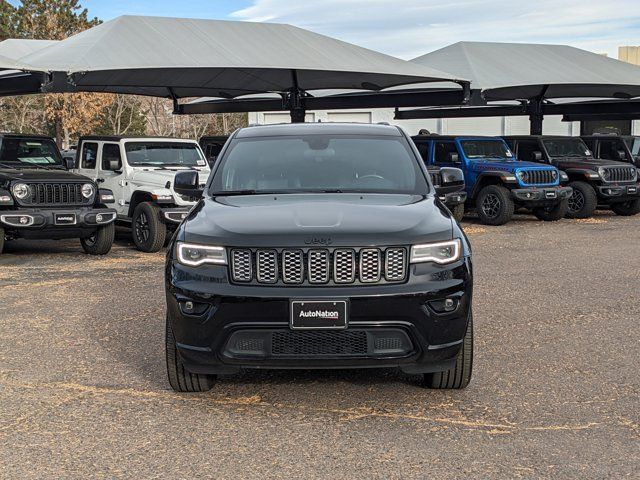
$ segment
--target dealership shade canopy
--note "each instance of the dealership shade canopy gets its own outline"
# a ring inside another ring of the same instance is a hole
[[[627,99],[640,96],[640,67],[569,46],[559,45],[500,43],[480,42],[460,42],[415,59],[411,61],[431,68],[439,68],[470,79],[474,92],[472,104],[479,106],[493,101],[516,100],[522,103],[522,107],[504,107],[503,111],[518,112],[511,114],[530,115],[531,133],[541,133],[543,115],[552,111],[550,99],[592,98]],[[470,117],[486,111],[482,116],[502,115],[492,105],[485,110],[478,108],[447,109],[450,116]],[[433,118],[436,109],[431,109],[420,117],[420,110],[397,112],[396,118]],[[617,108],[623,103],[612,102],[610,107]]]
[[[17,60],[25,56],[36,52],[42,49],[58,43],[58,41],[52,40],[19,39],[18,39],[8,39],[0,42],[0,55],[10,59]]]
[[[133,16],[121,16],[19,59],[38,71],[47,72],[50,78],[43,89],[50,92],[83,91],[137,94],[172,98],[177,102],[178,98],[208,96],[230,99],[252,93],[276,92],[287,95],[292,110],[306,91],[316,89],[359,89],[377,91],[393,86],[438,81],[449,81],[469,85],[464,79],[292,26],[281,24]]]

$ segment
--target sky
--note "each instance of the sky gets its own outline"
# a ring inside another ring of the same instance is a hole
[[[640,45],[640,0],[611,0],[605,1],[583,0],[361,0],[197,0],[187,1],[165,0],[79,0],[91,15],[106,20],[125,14],[151,15],[287,23],[405,59],[410,59],[459,41],[491,41],[548,43],[567,44],[617,58],[617,47],[623,45]]]

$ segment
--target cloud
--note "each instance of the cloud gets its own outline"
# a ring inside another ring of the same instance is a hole
[[[640,44],[640,11],[637,0],[610,0],[606,2],[594,2],[587,0],[542,0],[538,1],[506,0],[454,0],[449,3],[431,0],[309,0],[294,2],[290,0],[253,0],[252,5],[232,13],[233,18],[252,21],[287,23],[403,58],[409,59],[462,40],[473,41],[528,42],[567,44],[616,57],[618,46]]]

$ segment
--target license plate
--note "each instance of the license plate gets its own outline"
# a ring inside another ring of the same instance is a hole
[[[75,225],[76,223],[76,215],[72,213],[68,214],[64,213],[56,213],[54,219],[55,217],[55,224],[58,225]]]
[[[628,187],[628,192],[629,194],[633,194],[637,193],[637,188],[635,187]]]
[[[311,301],[299,300],[292,300],[290,306],[290,314],[291,312],[290,325],[290,329],[343,329],[347,328],[347,302],[344,300]]]
[[[546,198],[556,198],[556,192],[552,191],[548,192],[546,192]]]

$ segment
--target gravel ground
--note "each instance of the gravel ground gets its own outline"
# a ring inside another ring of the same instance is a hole
[[[464,224],[473,245],[476,277],[475,304],[476,359],[472,384],[465,391],[429,391],[418,387],[416,378],[393,371],[250,372],[221,378],[213,392],[193,396],[170,392],[164,366],[163,254],[149,255],[135,251],[125,239],[119,240],[111,255],[101,259],[83,256],[78,242],[10,242],[0,262],[0,478],[67,478],[90,477],[187,478],[193,476],[223,478],[612,478],[637,477],[640,470],[639,320],[640,219],[600,214],[591,220],[544,223],[523,215],[507,226],[491,228],[468,222]]]

